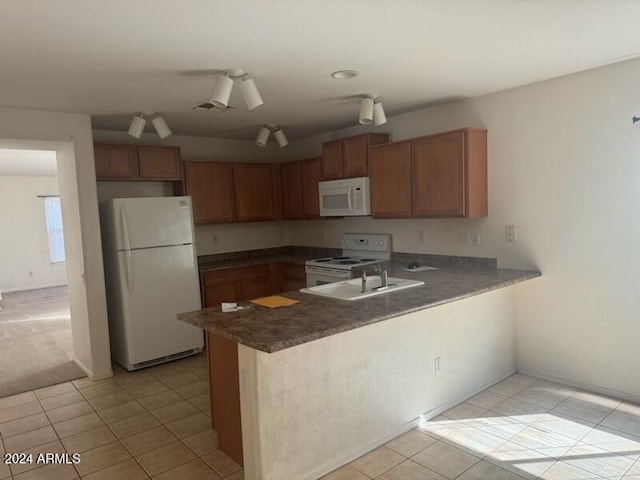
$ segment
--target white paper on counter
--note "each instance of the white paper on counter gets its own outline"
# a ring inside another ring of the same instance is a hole
[[[222,302],[221,305],[221,311],[224,313],[233,312],[241,310],[248,308],[250,308],[250,306],[240,306],[235,302]]]

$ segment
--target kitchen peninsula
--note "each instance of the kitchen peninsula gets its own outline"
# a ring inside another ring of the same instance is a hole
[[[429,419],[515,371],[514,316],[515,295],[518,283],[540,276],[540,272],[484,268],[450,268],[421,272],[406,272],[399,264],[392,264],[389,275],[425,281],[424,286],[352,302],[330,299],[298,292],[289,292],[283,295],[301,302],[288,308],[272,309],[258,306],[232,313],[221,313],[218,307],[181,314],[177,318],[207,331],[209,340],[228,352],[237,353],[237,379],[241,430],[242,462],[247,480],[292,478],[315,479],[413,427],[421,415]],[[218,372],[211,371],[213,390]],[[225,449],[223,435],[220,431],[220,448]]]

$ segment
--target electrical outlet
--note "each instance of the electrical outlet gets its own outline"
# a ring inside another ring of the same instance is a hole
[[[467,232],[459,232],[457,235],[457,241],[459,245],[470,245],[470,234]]]
[[[517,238],[517,231],[516,226],[512,225],[507,225],[505,228],[505,237],[506,241],[511,242],[515,242]]]
[[[480,241],[480,236],[479,232],[472,232],[469,234],[470,244],[470,245],[475,246],[479,246],[481,242]]]
[[[425,238],[424,231],[422,231],[422,230],[418,232],[418,239],[419,243],[423,243],[425,242]]]
[[[434,372],[436,376],[439,376],[442,372],[442,365],[441,356],[438,356],[434,357]]]
[[[217,235],[212,235],[211,240],[212,241],[212,245],[218,245],[219,242],[218,237]]]

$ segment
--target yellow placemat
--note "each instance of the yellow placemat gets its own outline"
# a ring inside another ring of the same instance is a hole
[[[273,296],[263,297],[259,298],[250,300],[250,302],[255,304],[260,305],[271,308],[276,308],[290,306],[300,302],[299,301],[291,299],[275,295],[277,296]]]

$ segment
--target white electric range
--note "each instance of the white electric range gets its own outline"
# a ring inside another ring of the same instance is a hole
[[[321,258],[305,262],[306,286],[310,287],[350,279],[352,269],[383,262],[389,260],[391,256],[391,234],[362,234],[346,233],[341,236],[340,244],[343,249],[340,256]]]

